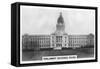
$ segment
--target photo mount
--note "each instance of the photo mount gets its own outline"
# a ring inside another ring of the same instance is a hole
[[[18,66],[16,67],[23,66],[32,66],[36,65],[34,66],[39,65],[44,65],[59,64],[74,63],[78,63],[89,62],[97,62],[97,7],[84,6],[80,6],[66,5],[51,4],[34,3],[30,3],[20,2],[15,2],[17,3],[13,3],[11,6],[11,65]],[[54,62],[50,62],[36,63],[31,63],[21,64],[20,61],[20,6],[35,6],[48,7],[63,8],[69,8],[80,9],[84,9],[95,10],[95,59],[89,60],[84,60],[70,61],[66,61]]]

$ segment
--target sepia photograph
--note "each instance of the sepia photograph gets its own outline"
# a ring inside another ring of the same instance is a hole
[[[20,61],[22,64],[27,63],[39,63],[52,62],[71,61],[86,60],[90,60],[95,59],[95,38],[95,10],[91,9],[87,9],[71,8],[49,7],[42,6],[44,7],[38,6],[31,6],[21,5],[20,8]]]

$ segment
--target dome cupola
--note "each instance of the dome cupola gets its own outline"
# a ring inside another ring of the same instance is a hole
[[[62,16],[62,13],[60,11],[60,15],[57,22],[59,23],[57,24],[63,24],[64,22],[64,20]]]

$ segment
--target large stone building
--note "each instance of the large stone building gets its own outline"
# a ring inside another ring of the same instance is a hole
[[[50,48],[55,49],[70,48],[77,48],[89,46],[94,46],[94,35],[93,34],[83,35],[68,35],[65,31],[65,25],[64,20],[62,16],[62,13],[60,13],[60,17],[59,15],[56,26],[56,31],[50,35],[30,35],[26,34],[22,36],[22,45],[23,49],[37,49],[35,50],[39,49],[43,49]]]

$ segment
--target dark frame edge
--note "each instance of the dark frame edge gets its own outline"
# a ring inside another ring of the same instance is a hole
[[[17,4],[18,3],[13,3],[12,5],[11,3],[11,65],[18,67],[19,65],[19,60],[18,56],[19,58],[18,53],[18,46],[17,39],[19,38],[15,37],[19,35],[17,35],[17,31],[18,25],[17,27],[18,20],[17,22],[18,18],[18,13],[17,15],[18,11],[17,7],[18,9]]]
[[[95,59],[97,63],[98,61],[98,7],[96,7],[95,10],[95,36],[96,34],[95,41],[95,46],[96,44],[95,51],[96,49],[95,54]]]
[[[19,64],[21,65],[17,67],[21,67],[32,66],[40,66],[51,65],[55,65],[68,64],[72,64],[85,63],[97,62],[96,58],[95,60],[85,60],[73,61],[68,61],[56,62],[51,62],[39,63],[31,63],[23,64]]]
[[[26,5],[29,6],[27,5],[32,6],[40,6],[44,7],[42,6],[47,7],[52,7],[65,8],[71,8],[84,9],[96,9],[98,7],[94,6],[84,6],[76,5],[72,5],[60,4],[55,4],[43,3],[37,3],[25,2],[16,2],[12,4]]]

